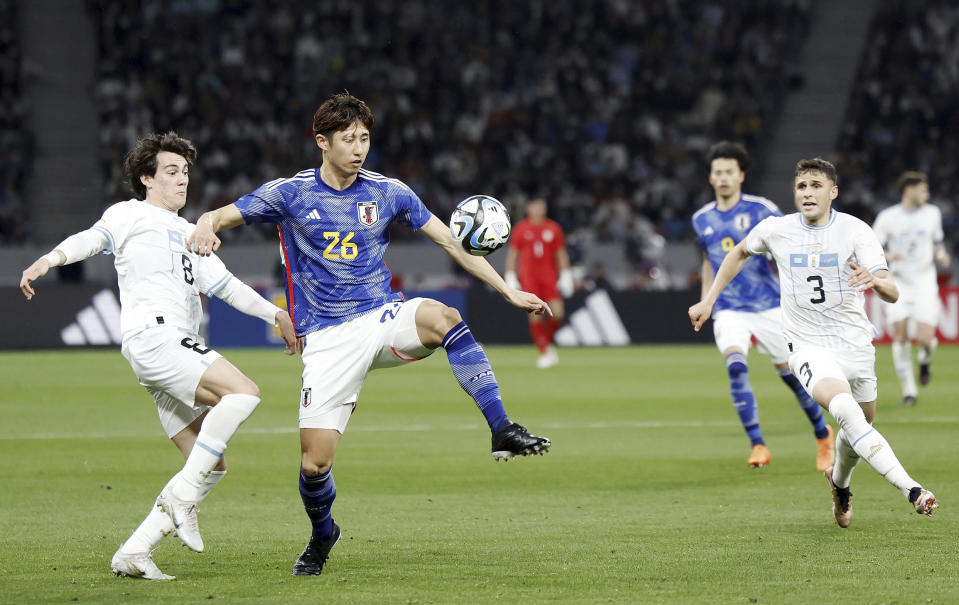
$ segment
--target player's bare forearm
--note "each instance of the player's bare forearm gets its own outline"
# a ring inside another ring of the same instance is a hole
[[[719,295],[722,291],[739,273],[745,265],[751,255],[746,251],[745,240],[738,244],[727,254],[715,275],[710,286],[702,298],[709,301],[710,305],[714,304]]]
[[[432,241],[438,245],[456,262],[468,272],[490,286],[502,295],[510,303],[531,313],[552,315],[549,306],[535,295],[510,287],[485,258],[471,255],[462,248],[452,237],[447,226],[433,215],[420,230]]]
[[[892,303],[897,301],[899,296],[899,291],[894,279],[891,275],[888,270],[881,269],[873,273],[864,267],[860,266],[853,262],[848,263],[852,271],[849,276],[848,281],[850,286],[862,292],[869,289],[874,290],[881,300]]]
[[[942,242],[935,244],[934,251],[936,262],[944,269],[949,267],[951,259],[944,244]]]
[[[187,248],[199,254],[206,256],[218,250],[220,246],[220,240],[215,234],[220,231],[236,227],[244,223],[244,218],[234,203],[205,213],[197,220],[197,227],[187,240],[186,244]]]
[[[570,260],[567,252],[564,247],[556,252],[556,258],[557,266],[560,271],[569,270],[571,266]]]
[[[507,254],[504,268],[505,272],[515,272],[517,268],[518,260],[518,252],[514,248],[510,247],[507,250]]]
[[[704,254],[701,270],[701,299],[705,298],[706,294],[709,290],[714,279],[714,275],[711,263],[708,258]]]

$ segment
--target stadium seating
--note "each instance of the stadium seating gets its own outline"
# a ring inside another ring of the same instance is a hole
[[[14,0],[0,0],[0,245],[24,243],[28,239],[29,225],[26,208],[23,202],[24,185],[31,166],[31,148],[29,134],[23,124],[25,104],[22,92],[22,62],[18,31],[18,3]]]
[[[231,0],[171,3],[164,11],[157,2],[89,1],[99,29],[102,166],[114,200],[128,196],[119,186],[121,157],[144,130],[175,128],[200,146],[201,209],[222,205],[266,180],[290,174],[317,160],[309,126],[315,105],[330,93],[346,89],[370,102],[378,118],[368,167],[408,182],[439,216],[446,216],[459,199],[480,192],[515,201],[534,191],[547,192],[565,229],[589,231],[583,238],[622,242],[635,262],[663,247],[660,240],[688,238],[688,216],[707,198],[702,152],[715,139],[730,136],[758,150],[788,79],[783,58],[798,49],[808,18],[808,2],[784,0],[757,5],[686,0],[673,3],[596,2],[590,11],[574,0],[541,0],[530,2],[433,3],[422,0],[304,3],[287,0]]]

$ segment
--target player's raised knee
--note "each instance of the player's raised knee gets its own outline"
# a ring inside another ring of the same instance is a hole
[[[301,461],[301,470],[304,475],[309,477],[318,475],[326,472],[332,467],[332,460],[312,458],[308,459],[304,456]]]

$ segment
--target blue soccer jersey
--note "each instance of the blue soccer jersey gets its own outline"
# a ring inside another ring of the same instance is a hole
[[[415,193],[401,181],[361,169],[354,183],[340,192],[323,182],[317,169],[307,169],[289,178],[268,182],[235,202],[247,224],[259,222],[278,224],[287,286],[288,308],[299,336],[350,320],[392,301],[403,300],[403,295],[390,289],[391,274],[383,259],[389,241],[388,227],[391,222],[398,221],[417,231],[433,216]]]
[[[719,210],[715,201],[709,203],[693,215],[692,222],[700,246],[708,257],[715,274],[728,252],[744,239],[752,228],[768,216],[782,216],[781,211],[768,199],[743,193],[736,205],[725,211]],[[720,294],[714,306],[715,311],[730,309],[739,311],[760,312],[780,305],[780,291],[778,282],[767,259],[763,255],[749,258],[742,270]]]

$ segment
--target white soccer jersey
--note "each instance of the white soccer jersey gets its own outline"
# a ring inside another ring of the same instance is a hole
[[[828,224],[819,228],[807,225],[800,214],[766,218],[749,233],[745,240],[746,249],[751,255],[771,253],[778,266],[781,285],[781,304],[783,311],[783,331],[788,342],[796,346],[809,345],[835,349],[856,349],[871,346],[875,331],[864,310],[864,294],[849,285],[850,261],[873,272],[887,268],[882,246],[868,225],[855,217],[833,210]]]
[[[191,334],[198,334],[202,313],[199,291],[211,296],[221,290],[233,277],[216,255],[205,257],[188,252],[184,243],[196,226],[174,213],[143,201],[133,199],[111,205],[90,230],[104,235],[103,251],[114,253],[121,301],[121,331],[124,340],[150,326],[157,324],[157,317],[163,317],[163,323],[181,328]]]
[[[898,282],[908,289],[919,287],[934,287],[936,283],[936,268],[934,262],[935,245],[943,241],[943,235],[941,212],[935,205],[926,204],[914,210],[908,210],[900,203],[881,211],[877,217],[873,227],[879,239],[890,255],[897,254],[902,257],[890,262],[890,270]]]

